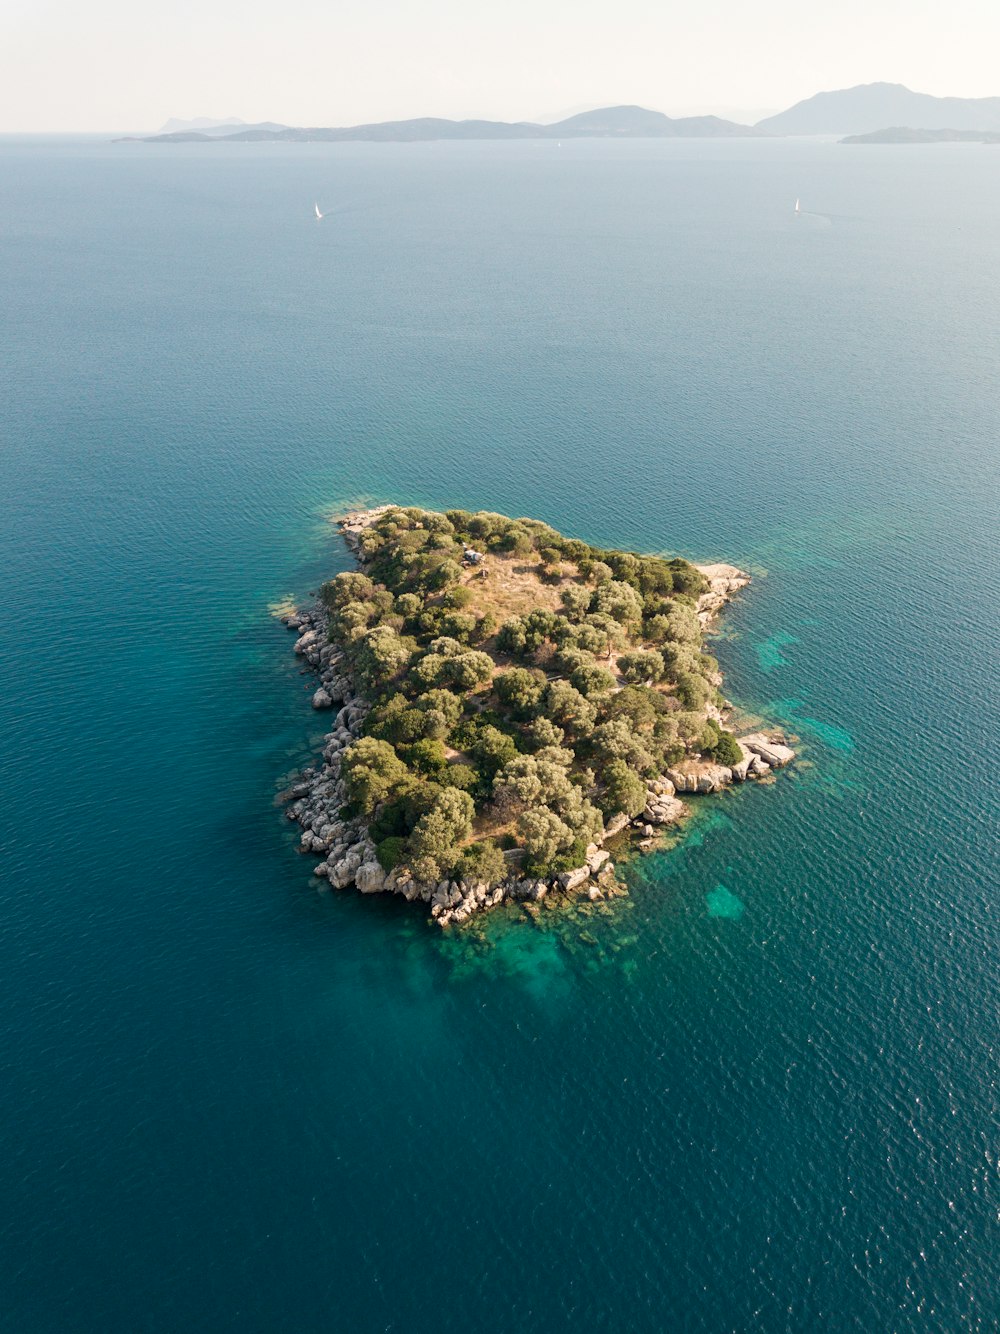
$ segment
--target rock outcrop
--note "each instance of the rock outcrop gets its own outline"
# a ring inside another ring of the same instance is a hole
[[[747,573],[734,566],[722,563],[716,563],[695,566],[709,582],[709,589],[699,597],[697,607],[698,616],[703,626],[708,625],[735,593],[750,584],[751,580]]]

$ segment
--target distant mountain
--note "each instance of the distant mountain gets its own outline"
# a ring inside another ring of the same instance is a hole
[[[842,144],[854,145],[877,144],[925,144],[948,143],[973,143],[1000,144],[1000,131],[966,130],[945,129],[939,130],[914,129],[905,127],[893,127],[866,134],[849,136],[841,140]]]
[[[743,137],[755,135],[753,128],[711,116],[689,117],[673,119],[662,113],[635,106],[619,106],[583,112],[551,125],[539,128],[544,130],[546,137],[568,138],[573,137]]]
[[[247,123],[239,118],[234,117],[218,119],[202,117],[187,120],[172,118],[168,119],[158,133],[163,134],[193,131],[199,131],[208,132],[220,129],[224,130],[228,127],[242,127]]]
[[[778,114],[758,122],[755,128],[762,133],[778,135],[864,134],[880,131],[887,126],[906,126],[918,129],[1000,130],[1000,97],[972,99],[940,98],[912,91],[900,84],[874,83],[848,89],[820,93]]]
[[[553,124],[475,120],[456,121],[436,118],[421,118],[336,128],[298,128],[269,123],[241,127],[232,133],[188,127],[146,138],[146,142],[327,142],[360,141],[410,142],[442,140],[552,139],[626,137],[653,138],[682,137],[743,137],[757,135],[756,129],[711,116],[674,118],[636,106],[622,106],[583,112]]]

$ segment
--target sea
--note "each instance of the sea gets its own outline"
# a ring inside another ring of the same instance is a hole
[[[998,1044],[1000,156],[984,145],[846,147],[829,140],[173,145],[9,136],[0,142],[0,727],[0,1064],[0,1328],[18,1334],[337,1333],[480,1334],[990,1331],[1000,1328]],[[736,707],[797,737],[798,763],[773,781],[700,802],[684,836],[627,869],[628,899],[542,913],[497,912],[468,930],[438,931],[415,904],[324,890],[274,800],[289,774],[315,757],[325,725],[277,612],[350,563],[331,518],[349,506],[389,501],[530,515],[597,544],[737,563],[754,575],[712,641]]]

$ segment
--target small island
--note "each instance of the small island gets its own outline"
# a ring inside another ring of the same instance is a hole
[[[594,900],[623,894],[612,859],[657,847],[659,833],[690,813],[678,793],[708,794],[768,774],[795,758],[780,732],[735,736],[718,666],[704,645],[705,627],[749,577],[731,565],[695,566],[683,559],[596,548],[533,519],[387,505],[344,515],[339,525],[360,566],[324,584],[317,607],[281,617],[299,636],[294,648],[321,676],[312,704],[321,711],[340,706],[317,763],[284,794],[288,817],[301,825],[300,850],[322,857],[314,872],[337,888],[394,893],[429,904],[432,919],[446,927],[510,899],[529,904],[551,893],[584,894]]]
[[[917,129],[905,127],[892,127],[868,133],[851,135],[840,140],[843,145],[907,145],[952,143],[975,144],[1000,144],[1000,132],[981,130],[931,129]]]

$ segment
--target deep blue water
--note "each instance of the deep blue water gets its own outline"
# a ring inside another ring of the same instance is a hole
[[[1000,1328],[997,922],[1000,326],[1000,159],[981,147],[852,149],[816,142],[178,147],[9,141],[0,144],[2,699],[0,866],[3,996],[0,1323],[24,1334],[208,1331],[982,1331]],[[775,783],[704,804],[686,841],[634,869],[631,897],[607,915],[550,917],[542,929],[498,916],[481,931],[444,937],[406,904],[317,892],[272,801],[279,776],[307,759],[322,727],[271,607],[347,564],[325,515],[365,498],[529,513],[596,542],[739,561],[758,574],[716,644],[731,696],[798,734],[804,763]]]

